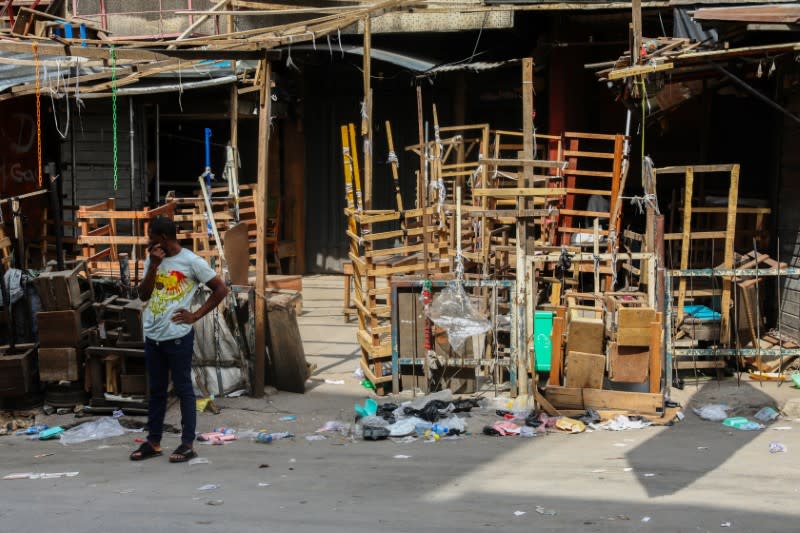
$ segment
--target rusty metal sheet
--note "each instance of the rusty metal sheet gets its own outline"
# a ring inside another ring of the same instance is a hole
[[[696,20],[760,23],[787,24],[797,24],[800,20],[800,5],[781,5],[772,4],[768,5],[714,8],[702,8],[695,11],[692,17]]]

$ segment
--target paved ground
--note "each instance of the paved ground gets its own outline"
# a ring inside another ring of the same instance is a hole
[[[52,442],[29,442],[20,437],[0,437],[0,472],[79,472],[76,478],[0,481],[0,531],[139,531],[156,528],[165,531],[449,531],[484,531],[495,528],[513,531],[654,531],[674,532],[727,531],[722,523],[737,531],[797,531],[800,512],[796,504],[800,482],[795,454],[800,453],[800,422],[780,419],[761,432],[742,432],[701,420],[687,411],[687,419],[674,427],[574,435],[552,434],[531,439],[486,437],[477,433],[492,414],[478,412],[467,422],[475,434],[461,440],[435,443],[354,442],[341,436],[314,443],[303,438],[327,420],[350,416],[353,404],[367,395],[351,375],[355,367],[353,326],[342,323],[340,312],[340,279],[313,277],[305,280],[306,300],[302,328],[309,359],[320,367],[306,395],[275,393],[262,400],[248,398],[221,400],[223,415],[200,415],[200,431],[219,426],[294,431],[298,438],[266,445],[242,441],[223,446],[198,446],[208,465],[169,465],[165,457],[139,463],[126,460],[136,434],[70,446]],[[726,401],[739,414],[751,415],[763,405],[778,404],[800,393],[790,387],[731,381],[691,384],[672,395],[687,405]],[[769,454],[769,441],[780,441],[788,447],[788,453]],[[296,422],[280,422],[280,416],[297,415]],[[168,436],[165,446],[177,445],[177,436]],[[205,484],[218,484],[217,490],[199,491]],[[346,381],[344,385],[326,384],[325,379]]]

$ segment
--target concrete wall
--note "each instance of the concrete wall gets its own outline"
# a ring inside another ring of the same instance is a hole
[[[186,15],[173,14],[177,10],[188,10],[190,1],[184,0],[164,0],[160,1],[162,12],[158,13],[160,3],[150,0],[127,0],[123,2],[105,2],[108,16],[106,18],[107,28],[114,36],[129,35],[153,35],[181,33],[190,25],[190,17]],[[100,0],[78,0],[76,14],[80,16],[85,16],[102,26],[104,20],[100,15]],[[207,10],[215,3],[210,0],[191,0],[191,10]],[[208,21],[196,30],[201,33],[210,34],[215,33],[213,23]],[[225,31],[225,21],[221,20],[221,31]],[[72,4],[68,2],[68,10],[72,14]]]

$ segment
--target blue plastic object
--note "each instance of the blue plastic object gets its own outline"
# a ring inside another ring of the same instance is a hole
[[[685,313],[690,316],[702,320],[721,320],[721,314],[704,305],[688,305],[684,307]]]
[[[378,406],[376,401],[372,399],[367,399],[365,402],[364,407],[357,403],[353,406],[356,413],[362,417],[371,416],[375,416],[377,412],[377,408]]]
[[[71,24],[69,23],[64,23],[63,26],[64,32],[64,36],[68,39],[72,39],[73,37],[73,28]]]
[[[205,163],[206,171],[210,172],[211,163],[210,140],[212,136],[212,130],[209,128],[205,128]]]

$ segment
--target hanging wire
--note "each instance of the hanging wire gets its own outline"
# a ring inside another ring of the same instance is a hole
[[[40,65],[37,42],[33,42],[32,47],[34,56],[35,70],[36,111],[37,135],[37,179],[38,187],[42,189],[43,173],[42,165],[41,120],[41,104],[40,100],[41,92]]]
[[[112,121],[113,143],[113,185],[114,191],[117,191],[119,182],[118,177],[118,142],[117,119],[117,89],[116,66],[116,51],[114,46],[112,45],[110,49],[112,68]]]

